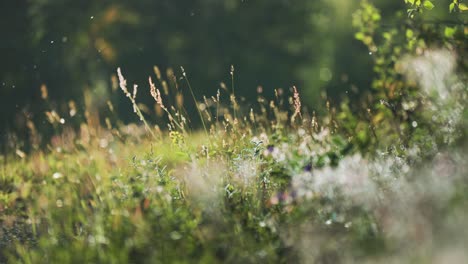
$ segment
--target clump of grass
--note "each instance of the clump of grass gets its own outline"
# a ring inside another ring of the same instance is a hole
[[[145,127],[150,134],[154,137],[156,137],[154,133],[147,123],[145,118],[138,105],[136,102],[136,98],[138,86],[135,84],[133,87],[133,92],[131,95],[127,88],[127,83],[121,72],[120,68],[117,69],[117,70],[119,81],[119,85],[122,90],[127,98],[131,101],[133,109],[133,110],[138,116],[143,123],[144,123]]]

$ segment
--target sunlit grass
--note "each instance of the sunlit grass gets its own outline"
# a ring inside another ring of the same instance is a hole
[[[266,99],[259,88],[258,104],[246,110],[236,100],[233,77],[231,90],[221,86],[222,93],[197,99],[196,90],[186,86],[205,129],[199,131],[188,121],[186,106],[182,104],[183,88],[168,87],[159,70],[155,68],[156,82],[150,81],[147,95],[155,98],[155,115],[167,121],[167,127],[161,128],[148,121],[151,117],[137,101],[136,93],[127,92],[125,77],[119,72],[121,88],[131,102],[135,113],[143,125],[124,125],[106,116],[105,126],[98,123],[98,114],[89,112],[77,129],[66,129],[65,114],[48,115],[50,123],[57,133],[45,147],[26,152],[19,147],[1,158],[0,185],[0,260],[21,263],[118,263],[137,262],[160,263],[255,263],[374,262],[378,261],[415,262],[466,260],[467,256],[460,248],[467,244],[466,236],[467,170],[465,143],[460,140],[464,134],[466,87],[456,82],[443,102],[437,102],[431,94],[425,95],[421,108],[427,114],[418,116],[412,135],[384,134],[397,129],[391,121],[375,128],[371,122],[335,108],[326,101],[327,115],[319,116],[303,111],[299,90],[294,86],[282,96],[278,90],[274,99]],[[440,124],[450,123],[450,129],[429,132],[428,120],[434,116]],[[39,133],[30,126],[32,143],[40,145]]]

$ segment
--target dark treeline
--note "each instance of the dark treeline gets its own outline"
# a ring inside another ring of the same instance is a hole
[[[370,60],[365,47],[353,38],[354,33],[351,29],[351,14],[360,1],[331,1],[253,0],[207,0],[77,1],[67,0],[59,1],[47,0],[35,1],[1,1],[0,6],[2,40],[0,44],[1,55],[0,68],[0,131],[5,139],[6,131],[12,131],[20,137],[27,136],[25,120],[29,119],[37,122],[36,126],[40,127],[46,110],[55,109],[59,112],[66,112],[70,100],[74,101],[79,109],[84,109],[83,96],[86,90],[93,100],[93,107],[104,107],[111,98],[121,119],[128,120],[134,116],[128,103],[120,93],[112,93],[111,77],[120,66],[130,84],[137,83],[140,87],[139,101],[150,105],[151,99],[147,92],[147,77],[153,74],[153,66],[158,65],[163,72],[170,67],[180,76],[180,65],[184,67],[198,96],[216,94],[220,82],[225,82],[230,89],[230,67],[234,64],[236,93],[246,98],[255,98],[257,87],[263,86],[266,96],[273,96],[273,88],[288,88],[295,84],[302,92],[304,101],[310,106],[317,107],[320,97],[320,91],[328,91],[328,96],[335,98],[368,89],[372,76]],[[44,85],[48,91],[48,101],[41,100],[41,89]]]

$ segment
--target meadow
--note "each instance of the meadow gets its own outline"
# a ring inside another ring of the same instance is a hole
[[[47,112],[48,123],[57,131],[45,147],[26,152],[19,149],[1,156],[0,199],[0,262],[5,263],[322,263],[449,263],[466,261],[468,184],[466,144],[463,139],[466,131],[466,84],[431,63],[431,56],[439,56],[441,51],[435,51],[428,56],[415,58],[407,64],[418,63],[431,69],[431,77],[441,81],[436,90],[427,90],[417,104],[422,116],[395,125],[401,130],[407,124],[412,134],[389,133],[395,122],[366,123],[350,113],[346,105],[334,106],[327,101],[325,114],[307,113],[301,105],[301,96],[296,86],[286,91],[276,90],[269,100],[259,86],[257,104],[249,108],[244,107],[235,93],[234,85],[221,84],[217,94],[199,101],[182,67],[179,80],[189,98],[193,99],[201,121],[198,130],[192,127],[178,89],[165,80],[157,66],[145,90],[136,86],[130,89],[120,67],[117,76],[120,96],[128,97],[139,123],[125,125],[112,115],[112,102],[105,123],[96,121],[103,117],[86,109],[86,116],[77,129],[68,128],[66,119],[79,111],[72,104],[66,113]],[[166,122],[164,129],[145,120],[147,107],[138,103],[138,96],[152,96],[155,101],[154,113]],[[30,123],[30,142],[37,142],[41,133]],[[173,71],[169,69],[166,80],[175,79]],[[43,87],[43,99],[47,101],[47,88]],[[420,84],[429,81],[421,74]],[[234,68],[230,75],[234,81]]]
[[[287,1],[226,1],[222,4],[202,0],[191,3],[147,1],[134,5],[127,1],[114,2],[85,1],[83,15],[74,6],[48,0],[11,6],[10,21],[29,20],[17,29],[8,27],[17,59],[4,60],[2,71],[0,144],[0,263],[464,263],[468,262],[468,109],[468,78],[466,4],[458,0],[440,4],[427,0],[383,1],[354,1],[354,11],[346,10],[347,1],[304,1],[300,7]],[[219,73],[220,66],[238,59],[247,77],[244,83],[233,65],[217,88],[196,86]],[[266,76],[283,84],[292,74],[309,87],[293,86],[273,89]],[[163,58],[164,67],[145,68],[151,58]],[[170,68],[171,63],[197,69],[194,76],[183,68]],[[148,71],[150,75],[145,83],[131,83]],[[56,19],[69,16],[76,19],[72,25]],[[268,83],[255,89],[246,86],[261,80]],[[251,19],[244,24],[236,18],[241,15]],[[288,19],[270,20],[283,12]],[[341,22],[334,24],[335,14],[342,14]],[[219,27],[215,31],[206,30],[207,25]],[[109,81],[107,69],[111,67],[113,72]],[[221,39],[226,46],[214,45]],[[203,58],[207,65],[196,65]]]

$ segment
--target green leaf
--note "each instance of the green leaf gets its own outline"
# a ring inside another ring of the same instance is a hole
[[[423,2],[423,4],[426,9],[431,10],[434,8],[434,5],[431,1],[427,0]]]
[[[355,38],[358,40],[363,40],[365,36],[364,33],[360,32],[359,32],[355,34]]]
[[[386,40],[390,40],[392,37],[390,33],[386,32],[384,34],[383,32],[383,36]]]
[[[455,35],[456,29],[455,27],[447,27],[449,26],[445,27],[444,34],[447,38],[449,38],[453,37],[454,33]]]
[[[415,1],[416,0],[410,0],[406,1],[408,2],[413,5],[414,5]]]
[[[378,21],[382,18],[381,17],[379,13],[373,13],[372,16],[372,20],[374,21]]]
[[[458,7],[460,10],[461,11],[468,11],[468,6],[467,5],[463,3],[459,3]]]
[[[453,12],[453,11],[455,7],[455,3],[451,3],[449,6],[449,11],[450,13]]]
[[[406,32],[406,37],[409,39],[413,37],[414,35],[413,31],[411,29],[407,29]]]

